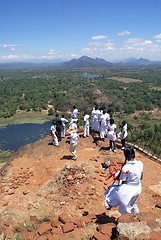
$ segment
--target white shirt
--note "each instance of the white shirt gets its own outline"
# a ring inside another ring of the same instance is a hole
[[[56,131],[56,125],[52,125],[51,128],[52,133],[54,134]]]
[[[122,129],[121,132],[121,139],[125,139],[127,136],[127,124],[125,124]],[[124,136],[123,134],[124,132]]]
[[[61,118],[62,124],[65,128],[65,124],[68,123],[68,120],[64,118]]]
[[[143,170],[143,163],[140,161],[132,160],[134,161],[128,161],[123,167],[121,171],[121,173],[119,179],[122,181],[126,181],[126,184],[129,185],[138,185],[140,184],[140,180]]]
[[[73,132],[72,134],[71,132],[70,140],[70,144],[77,144],[78,136],[79,135],[75,132]]]
[[[85,124],[89,124],[89,117],[90,117],[87,113],[84,117],[84,120]]]
[[[116,125],[114,124],[109,124],[108,127],[108,132],[107,136],[109,140],[114,141],[115,141],[116,137],[116,132],[114,130],[116,129]]]
[[[78,113],[78,109],[74,109],[73,112],[72,117],[76,117]]]

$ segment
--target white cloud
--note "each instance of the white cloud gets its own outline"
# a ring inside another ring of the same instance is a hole
[[[76,54],[72,54],[71,53],[70,58],[79,58],[81,56]]]
[[[161,43],[161,40],[156,40],[157,43]]]
[[[142,42],[144,40],[140,38],[132,38],[127,40],[126,39],[125,43],[133,43]]]
[[[16,51],[18,49],[12,48],[11,47],[10,51]]]
[[[3,56],[0,58],[6,61],[7,60],[13,60],[17,59],[18,61],[18,55],[11,55],[13,54],[7,56]]]
[[[154,38],[159,39],[161,39],[161,34],[154,36]]]
[[[4,48],[13,47],[17,46],[21,46],[23,45],[13,44],[2,44],[4,45],[0,45]]]
[[[108,36],[100,35],[96,35],[98,36],[93,36],[92,39],[95,40],[100,40],[108,38],[106,37]]]
[[[54,55],[58,53],[59,52],[53,49],[50,49],[48,52],[49,55]]]
[[[128,30],[118,33],[118,36],[121,36],[130,35],[130,32]]]

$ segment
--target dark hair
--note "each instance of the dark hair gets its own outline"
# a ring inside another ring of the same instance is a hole
[[[133,148],[131,147],[126,147],[124,150],[125,159],[130,160],[135,158],[135,152]]]
[[[62,118],[64,118],[64,115],[62,115]]]
[[[74,104],[73,109],[76,109],[76,106]]]
[[[114,119],[112,117],[110,120],[110,124],[113,124],[114,123]]]
[[[58,113],[54,116],[58,117],[60,115]]]
[[[126,124],[126,121],[124,121],[122,122],[123,126]]]

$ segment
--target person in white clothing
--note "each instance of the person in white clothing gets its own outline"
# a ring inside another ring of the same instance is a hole
[[[100,118],[100,109],[99,111],[98,106],[95,107],[94,120],[94,130],[98,132],[100,131],[100,124],[99,126]]]
[[[73,106],[73,109],[72,118],[76,118],[78,113],[78,108],[77,110],[76,106]]]
[[[65,133],[66,125],[68,122],[68,120],[64,118],[64,115],[62,115],[61,119],[62,123],[61,132],[61,137],[64,138],[65,137]]]
[[[75,128],[73,128],[75,127],[71,128],[67,131],[70,133],[70,147],[69,151],[71,152],[73,156],[72,159],[75,160],[77,159],[76,150],[77,145],[78,135]]]
[[[122,148],[120,149],[124,150],[125,148],[125,140],[128,134],[127,131],[127,125],[126,121],[123,121],[122,124],[121,137]]]
[[[115,142],[116,138],[116,125],[114,124],[114,120],[112,117],[110,120],[110,124],[108,126],[108,132],[107,137],[110,141],[110,151],[112,151],[112,143],[113,145],[113,151],[116,152],[116,146]]]
[[[107,115],[104,109],[103,112],[103,113],[100,117],[100,137],[103,141],[104,139],[106,134],[107,126]]]
[[[51,127],[51,131],[50,135],[51,133],[51,138],[49,142],[49,145],[53,145],[53,139],[55,142],[54,146],[55,144],[55,146],[59,146],[58,141],[58,139],[56,133],[56,121],[53,121],[53,125]]]
[[[115,207],[119,206],[119,212],[122,214],[131,213],[135,216],[139,211],[136,202],[141,192],[141,180],[143,176],[143,163],[140,161],[136,161],[135,158],[135,153],[133,147],[129,147],[124,149],[125,161],[125,163],[122,168],[120,173],[118,185],[114,184],[111,185],[105,192],[105,199],[104,203],[107,210],[111,210],[111,207]]]
[[[91,114],[92,118],[91,126],[92,130],[95,130],[94,115],[95,115],[95,109],[94,107]]]
[[[69,124],[69,130],[71,128],[75,128],[77,133],[77,125],[78,119],[76,118],[72,118],[70,123]]]
[[[89,120],[90,116],[86,113],[85,112],[84,119],[84,137],[87,137],[85,136],[89,137]]]

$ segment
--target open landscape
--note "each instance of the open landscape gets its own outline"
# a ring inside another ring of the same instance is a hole
[[[16,149],[17,138],[15,145],[16,153],[9,143],[8,149],[3,149],[3,140],[1,144],[0,158],[1,162],[1,208],[0,213],[1,229],[1,239],[13,239],[17,240],[32,239],[57,239],[61,240],[70,239],[78,240],[97,239],[157,239],[161,232],[160,205],[161,200],[160,185],[160,156],[161,152],[160,143],[161,124],[160,93],[161,82],[160,75],[161,68],[157,66],[136,67],[122,67],[94,67],[74,69],[68,68],[50,68],[15,70],[4,70],[0,72],[1,86],[0,105],[1,111],[0,128],[7,133],[7,129],[12,126],[16,127],[21,126],[26,129],[26,133],[33,129],[28,137],[30,144],[24,142]],[[111,115],[115,120],[117,127],[117,134],[120,130],[121,121],[126,120],[128,127],[128,133],[127,142],[136,148],[136,159],[142,161],[144,165],[144,177],[142,181],[142,192],[138,200],[139,213],[135,219],[132,215],[120,216],[117,207],[107,212],[104,207],[104,192],[113,181],[106,179],[110,173],[102,169],[101,163],[108,161],[112,163],[118,161],[123,162],[124,158],[120,142],[117,142],[117,153],[109,152],[108,138],[104,142],[100,141],[98,133],[83,139],[83,118],[85,109],[90,115],[96,102],[100,108],[105,106],[107,110],[111,110]],[[78,153],[78,160],[74,163],[69,153],[69,138],[68,134],[62,141],[59,148],[48,145],[51,122],[56,113],[63,114],[70,122],[73,105],[76,105],[80,112],[78,124],[79,130]],[[45,127],[45,131],[39,135],[37,140],[32,135],[38,135],[35,130],[35,126],[39,126],[38,130]],[[7,142],[13,137],[10,132]],[[82,75],[89,72],[86,78]]]

